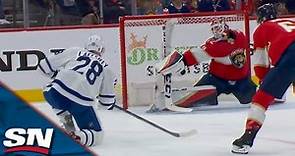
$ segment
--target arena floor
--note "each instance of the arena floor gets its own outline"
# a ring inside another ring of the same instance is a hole
[[[245,120],[247,113],[248,107],[244,107],[225,109],[203,109],[186,114],[173,113],[155,114],[148,114],[144,112],[146,108],[141,107],[130,108],[130,110],[142,116],[171,130],[178,131],[183,131],[195,129],[199,132],[194,136],[182,138],[177,138],[169,135],[119,110],[106,111],[101,109],[99,112],[105,131],[105,137],[102,145],[90,148],[95,153],[101,156],[199,156],[226,156],[235,155],[230,152],[232,139],[240,136],[243,130]],[[252,156],[288,156],[295,155],[295,95],[289,91],[287,97],[287,102],[283,104],[272,105],[267,113],[267,117],[264,125],[259,133],[253,148],[248,154]],[[43,112],[50,118],[57,122],[56,118],[48,105],[43,103],[34,105]]]

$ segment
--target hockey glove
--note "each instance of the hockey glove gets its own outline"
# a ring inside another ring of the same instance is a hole
[[[257,86],[261,85],[260,84],[260,80],[257,76],[253,75],[255,76],[251,76],[251,79],[253,83]]]
[[[184,75],[185,73],[185,66],[183,60],[183,55],[179,53],[176,51],[173,52],[163,60],[155,65],[156,69],[157,72],[162,74],[165,75],[172,73],[173,74]]]

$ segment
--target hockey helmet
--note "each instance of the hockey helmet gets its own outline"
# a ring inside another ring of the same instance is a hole
[[[273,4],[269,3],[263,5],[259,7],[258,8],[256,13],[257,15],[257,22],[260,23],[261,23],[268,20],[275,19],[277,18],[277,12]]]
[[[226,31],[229,30],[229,26],[226,24],[224,19],[216,18],[214,19],[213,19],[210,26],[211,26],[211,30],[213,35],[215,39],[222,39]]]
[[[97,35],[93,35],[89,37],[85,45],[85,49],[86,49],[99,55],[102,56],[103,52],[104,54],[104,49],[103,42],[101,37]]]

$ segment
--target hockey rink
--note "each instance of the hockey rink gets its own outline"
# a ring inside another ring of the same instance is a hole
[[[195,129],[199,132],[195,135],[190,137],[178,138],[169,135],[119,110],[106,111],[101,109],[99,112],[105,133],[105,137],[102,145],[90,148],[100,156],[221,156],[238,155],[230,153],[231,147],[231,142],[242,134],[247,113],[248,107],[243,106],[242,108],[236,108],[200,110],[185,114],[175,113],[161,113],[148,114],[144,112],[146,108],[140,107],[130,109],[129,110],[170,130],[179,131],[183,131]],[[288,91],[287,98],[287,102],[283,104],[272,105],[268,111],[264,126],[259,133],[253,148],[248,155],[255,156],[290,156],[295,155],[295,95]],[[46,114],[50,118],[57,122],[57,119],[46,103],[33,105]],[[222,103],[219,105],[227,105]]]

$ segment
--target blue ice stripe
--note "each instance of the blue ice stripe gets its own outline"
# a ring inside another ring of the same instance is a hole
[[[82,100],[89,101],[93,101],[93,99],[88,97],[86,97],[80,94],[74,90],[73,90],[65,85],[63,82],[57,79],[55,79],[52,83],[58,84],[60,87],[69,93],[73,95]]]

